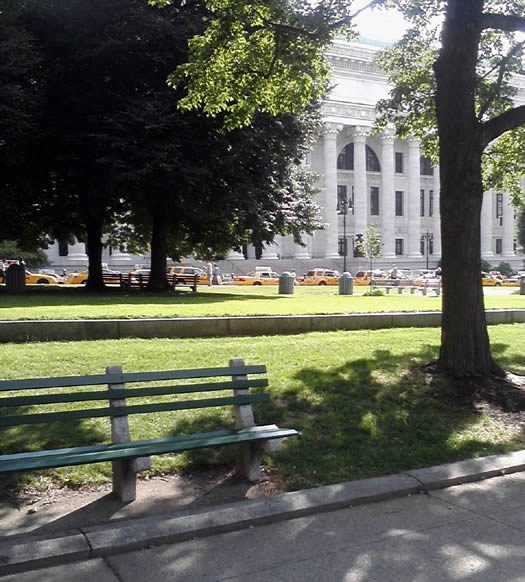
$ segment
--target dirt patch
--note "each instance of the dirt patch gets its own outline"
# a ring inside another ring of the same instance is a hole
[[[86,527],[113,520],[172,515],[185,512],[191,512],[211,506],[274,495],[286,492],[286,482],[274,472],[263,469],[262,480],[256,484],[251,484],[237,478],[235,471],[227,467],[220,467],[215,469],[181,475],[139,476],[137,483],[137,500],[128,504],[123,504],[111,494],[111,484],[95,486],[85,486],[80,489],[49,487],[45,491],[29,488],[18,494],[4,490],[0,495],[0,537],[29,533],[40,534],[54,533]]]
[[[430,395],[452,405],[468,407],[477,412],[484,412],[491,418],[499,420],[506,428],[515,429],[525,426],[525,376],[521,376],[510,373],[500,376],[495,375],[488,377],[462,379],[452,378],[439,370],[433,363],[423,367]]]

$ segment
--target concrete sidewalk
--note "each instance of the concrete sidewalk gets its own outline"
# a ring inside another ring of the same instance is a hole
[[[40,531],[11,535],[4,527],[0,539],[0,575],[14,574],[12,580],[23,580],[18,573],[45,568],[59,564],[84,563],[87,572],[103,557],[115,556],[153,547],[245,529],[265,524],[276,524],[290,520],[381,501],[412,496],[417,493],[426,493],[462,483],[477,481],[500,475],[507,475],[525,470],[525,450],[512,453],[488,457],[412,471],[402,474],[356,481],[255,499],[189,508],[172,514],[167,507],[163,513],[130,519],[107,520],[93,525],[83,525],[90,522],[80,520],[77,527],[71,527],[75,522],[64,519],[57,522],[68,529],[53,528],[43,535]],[[525,483],[525,473],[515,477],[522,487]],[[89,505],[78,515],[90,515]],[[55,577],[50,579],[73,579],[72,575],[65,578]],[[518,503],[525,504],[521,494]],[[525,580],[525,567],[523,577],[514,579]],[[326,513],[329,522],[331,513]],[[273,579],[292,579],[286,577]]]

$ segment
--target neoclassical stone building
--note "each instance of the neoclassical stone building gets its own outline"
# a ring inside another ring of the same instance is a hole
[[[243,254],[232,252],[228,259],[228,270],[244,271],[256,264],[272,264],[277,271],[297,265],[299,273],[304,267],[323,266],[342,269],[346,243],[347,266],[352,270],[363,267],[363,259],[353,255],[355,243],[371,224],[379,231],[382,245],[382,256],[375,264],[386,267],[393,265],[416,268],[436,266],[441,254],[439,203],[440,180],[438,167],[434,167],[423,157],[417,139],[399,140],[390,131],[377,136],[370,133],[375,117],[375,106],[378,100],[387,96],[389,88],[386,75],[373,64],[374,55],[383,47],[371,43],[336,40],[328,53],[333,72],[331,93],[323,105],[323,128],[307,162],[320,176],[319,202],[325,229],[303,239],[305,246],[296,245],[290,237],[278,237],[274,245],[261,249],[246,247]],[[521,268],[523,256],[517,255],[514,211],[505,192],[485,192],[482,211],[482,257],[494,265],[503,260]],[[55,245],[49,250],[53,264],[64,265],[87,261],[82,244],[65,249]],[[135,257],[109,251],[103,259],[117,268],[127,264],[148,262],[148,257]],[[514,80],[518,89],[517,102],[525,105],[525,75]]]

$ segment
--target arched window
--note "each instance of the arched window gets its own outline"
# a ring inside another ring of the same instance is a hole
[[[337,164],[337,169],[350,170],[354,170],[354,145],[355,144],[351,143],[346,145],[342,152],[338,155]]]
[[[342,152],[338,155],[337,162],[337,169],[348,170],[354,170],[354,144],[352,143],[346,145]],[[366,146],[366,171],[375,172],[381,172],[380,164],[376,154],[369,146]]]
[[[366,170],[372,172],[381,172],[380,164],[376,154],[369,146],[366,146]]]

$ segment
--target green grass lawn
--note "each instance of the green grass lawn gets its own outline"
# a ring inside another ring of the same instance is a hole
[[[11,378],[101,373],[108,364],[121,364],[125,371],[155,370],[226,365],[231,357],[242,357],[249,364],[263,363],[267,364],[272,402],[256,406],[256,421],[294,427],[302,431],[303,439],[289,439],[284,451],[266,462],[287,479],[291,489],[393,473],[412,468],[524,448],[525,436],[522,427],[506,428],[499,419],[439,401],[431,396],[436,380],[422,372],[418,366],[437,357],[440,339],[439,329],[406,329],[372,330],[247,338],[134,340],[5,344],[0,353],[1,377]],[[47,428],[37,425],[5,429],[0,436],[2,453],[18,450],[24,441],[30,447],[57,447],[106,441],[109,436],[109,422],[105,419],[94,419],[81,423],[57,424]],[[217,429],[230,417],[230,411],[221,409],[130,417],[133,438],[152,438],[172,432],[183,433],[191,426],[195,431]],[[30,484],[45,488],[49,483],[76,486],[110,480],[110,464],[70,467],[38,474],[15,474],[9,485],[21,487]],[[525,324],[490,326],[489,331],[494,355],[503,367],[525,375]],[[231,463],[234,453],[233,447],[176,455],[153,457],[153,473],[190,469],[210,463]]]
[[[406,290],[404,295],[393,294],[381,297],[362,296],[367,287],[355,287],[356,295],[340,296],[336,287],[296,287],[294,295],[279,295],[277,287],[225,287],[214,288],[201,287],[196,295],[185,291],[178,292],[174,295],[167,295],[133,292],[126,294],[117,289],[111,289],[105,294],[89,294],[83,288],[33,289],[22,296],[12,296],[0,292],[0,320],[45,319],[153,318],[178,317],[252,316],[262,315],[319,314],[441,310],[441,297],[437,297],[433,292],[426,296],[420,294],[410,295]],[[512,288],[500,289],[486,288],[485,304],[488,309],[500,308],[505,309],[525,308],[525,296],[519,296],[519,289]]]

